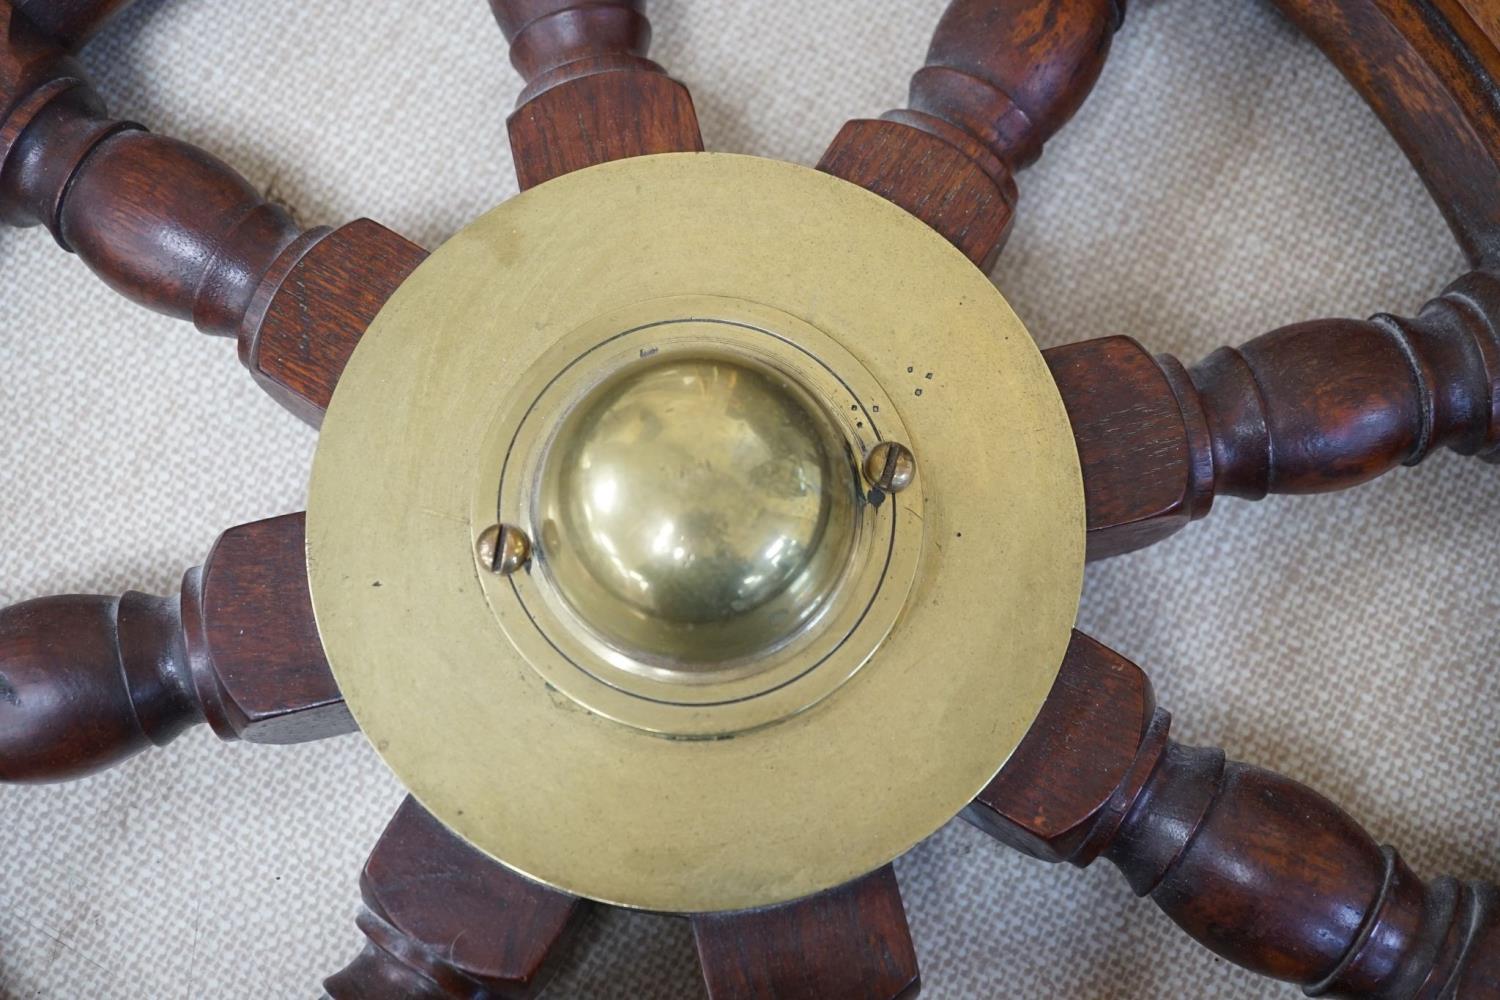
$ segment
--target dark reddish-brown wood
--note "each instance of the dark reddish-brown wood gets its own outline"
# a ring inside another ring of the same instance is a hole
[[[1036,160],[1044,143],[1072,116],[1095,83],[1124,12],[1124,0],[952,0],[938,24],[924,67],[912,78],[908,109],[889,111],[878,120],[849,121],[820,160],[818,167],[882,195],[928,223],[984,269],[990,266],[1008,234],[1016,199],[1015,172]]]
[[[1215,496],[1325,491],[1359,483],[1443,447],[1492,459],[1500,455],[1500,280],[1494,270],[1500,250],[1500,15],[1480,0],[1276,1],[1338,64],[1402,144],[1477,267],[1412,319],[1324,320],[1281,329],[1187,367],[1118,336],[1046,352],[1075,428],[1085,480],[1091,558],[1146,545],[1208,511]],[[1383,997],[1500,995],[1500,896],[1492,886],[1441,878],[1426,884],[1334,805],[1292,780],[1175,742],[1139,667],[1077,634],[1050,699],[1014,757],[971,807],[971,818],[1002,840],[1039,858],[1085,865],[1102,855],[1198,940],[1229,960],[1322,993]],[[111,118],[69,54],[127,0],[0,0],[0,221],[44,227],[126,297],[239,341],[241,357],[268,392],[316,423],[364,329],[426,252],[373,221],[308,231],[210,153]],[[306,583],[300,514],[227,531],[176,597],[50,597],[0,611],[0,780],[36,780],[88,773],[205,720],[224,738],[296,743],[353,727],[319,646]],[[1123,13],[1123,0],[955,0],[944,14],[906,109],[846,124],[818,166],[900,204],[986,267],[1002,245],[1015,208],[1015,179],[1093,87]],[[587,907],[488,862],[408,798],[373,852],[362,875],[364,952],[325,985],[334,998],[535,996]],[[647,57],[651,31],[640,0],[490,0],[526,86],[508,125],[521,187],[615,158],[703,148],[689,92]],[[916,962],[894,875],[888,868],[836,890],[782,907],[692,918],[712,998],[912,997],[918,988]]]
[[[1258,973],[1302,984],[1316,995],[1380,997],[1500,996],[1500,894],[1489,884],[1418,879],[1392,849],[1379,846],[1350,816],[1311,789],[1267,770],[1227,761],[1220,750],[1182,746],[1169,738],[1170,715],[1156,708],[1149,681],[1136,664],[1076,632],[1054,690],[1020,748],[968,811],[971,820],[1001,840],[1040,859],[1086,865],[1102,855],[1119,867],[1138,894],[1148,895],[1184,930],[1221,956]]]
[[[1135,340],[1121,335],[1052,348],[1043,352],[1066,407],[1077,446],[1084,481],[1088,558],[1096,559],[1143,547],[1180,529],[1193,518],[1205,514],[1213,493],[1193,492],[1212,480],[1212,470],[1193,467],[1193,458],[1206,452],[1189,444],[1196,433],[1200,439],[1205,429],[1189,425],[1183,408],[1161,364]]]
[[[298,256],[283,259],[285,273],[270,274],[242,324],[239,343],[241,359],[263,388],[290,410],[311,424],[319,425],[338,381],[361,336],[389,297],[427,256],[427,251],[376,222],[361,218],[315,240]]]
[[[332,233],[322,227],[304,231],[283,207],[270,203],[241,176],[206,151],[111,118],[73,60],[5,0],[0,2],[0,221],[18,226],[41,225],[121,294],[155,310],[192,321],[205,332],[239,338],[241,354],[257,379],[303,418],[316,422],[354,343],[385,299],[425,255],[419,247],[365,219]]]
[[[920,984],[916,957],[894,870],[889,866],[836,889],[790,904],[749,911],[692,916],[694,937],[710,1000],[910,1000],[918,995]]]
[[[305,514],[293,513],[232,528],[219,537],[201,569],[188,574],[185,609],[187,650],[208,720],[220,736],[261,743],[299,743],[351,731],[355,728],[323,652],[313,612],[306,569]]]
[[[540,994],[566,950],[567,941],[586,918],[588,907],[583,901],[526,880],[495,863],[451,833],[409,796],[401,805],[368,858],[360,880],[365,909],[356,920],[368,943],[350,965],[325,981],[324,988],[333,1000],[520,1000]]]
[[[1500,167],[1500,57],[1493,6],[1478,0],[1365,0],[1332,4],[1323,0],[1274,0],[1278,7],[1325,52],[1380,117],[1418,171],[1475,266],[1496,263],[1500,248]]]
[[[15,6],[34,24],[50,37],[71,48],[78,48],[108,20],[135,0],[15,0]]]
[[[646,57],[652,33],[640,0],[489,0],[492,11],[510,45],[510,59],[527,83],[507,124],[519,185],[523,190],[570,171],[621,158],[657,153],[699,151],[704,147],[689,90]]]
[[[179,599],[130,592],[119,598],[83,595],[42,598],[0,610],[0,781],[56,780],[80,776],[111,765],[151,745],[165,745],[191,724],[207,721],[221,738],[266,743],[300,743],[352,731],[354,726],[323,655],[312,613],[305,569],[303,514],[293,514],[232,528],[218,539],[203,566],[186,573]]]
[[[1400,465],[1414,464],[1441,446],[1494,461],[1500,454],[1500,274],[1478,270],[1462,277],[1410,319],[1381,314],[1367,321],[1319,320],[1277,329],[1240,347],[1220,349],[1189,370],[1169,355],[1153,358],[1135,341],[1118,336],[1045,351],[1072,421],[1084,475],[1091,558],[1113,555],[1159,540],[1209,510],[1216,494],[1258,499],[1270,493],[1319,493],[1357,485]]]

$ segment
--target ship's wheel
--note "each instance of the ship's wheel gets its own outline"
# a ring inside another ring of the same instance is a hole
[[[1500,453],[1500,13],[1480,0],[1278,2],[1368,100],[1410,159],[1455,233],[1468,269],[1414,316],[1295,323],[1187,365],[1099,324],[1088,338],[1040,350],[988,276],[1024,203],[1015,180],[1092,88],[1126,12],[1123,0],[956,0],[947,7],[905,108],[845,123],[814,168],[705,149],[689,90],[646,54],[651,32],[640,2],[491,0],[525,87],[506,125],[522,194],[481,215],[432,252],[373,220],[309,228],[207,152],[110,116],[72,54],[122,3],[0,1],[0,219],[48,231],[123,295],[237,341],[242,362],[270,395],[320,431],[306,511],[231,527],[173,596],[42,597],[0,611],[0,781],[49,781],[90,774],[204,722],[223,739],[290,745],[361,730],[409,793],[361,874],[363,951],[323,986],[332,999],[532,997],[547,988],[591,914],[612,906],[684,917],[711,998],[897,998],[917,995],[917,957],[892,863],[956,816],[1042,862],[1110,863],[1190,935],[1232,963],[1326,996],[1500,997],[1500,894],[1487,882],[1422,877],[1336,805],[1298,782],[1175,739],[1141,667],[1075,627],[1084,562],[1148,547],[1208,513],[1217,497],[1337,491],[1445,449],[1487,461]],[[1041,989],[997,967],[985,995]],[[253,982],[207,988],[258,996]]]

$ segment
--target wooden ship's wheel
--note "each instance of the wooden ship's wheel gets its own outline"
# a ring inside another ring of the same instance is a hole
[[[410,792],[361,874],[363,952],[323,984],[330,998],[537,996],[592,907],[609,904],[686,915],[711,998],[914,997],[917,962],[891,862],[959,812],[1003,843],[1045,862],[1110,863],[1189,934],[1227,960],[1323,996],[1500,997],[1500,894],[1486,882],[1421,877],[1338,807],[1298,782],[1176,740],[1142,669],[1073,626],[1084,562],[1149,546],[1208,513],[1215,497],[1340,490],[1444,448],[1487,459],[1500,453],[1500,13],[1482,0],[1277,0],[1369,101],[1410,158],[1456,234],[1471,267],[1415,316],[1298,323],[1187,365],[1119,335],[1039,351],[984,273],[1001,251],[1017,204],[1016,176],[1085,99],[1125,15],[1123,0],[954,0],[902,109],[845,124],[814,169],[704,151],[689,91],[646,55],[650,30],[640,2],[491,0],[526,86],[507,124],[522,195],[481,217],[432,254],[373,220],[306,229],[210,154],[109,116],[70,53],[123,2],[0,1],[0,219],[43,227],[122,294],[238,342],[241,359],[266,392],[322,431],[307,511],[230,528],[174,596],[46,597],[0,611],[0,781],[48,781],[89,774],[205,721],[220,737],[273,744],[317,740],[361,728]]]

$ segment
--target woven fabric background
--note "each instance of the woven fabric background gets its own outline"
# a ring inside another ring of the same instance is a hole
[[[1343,804],[1422,872],[1500,878],[1500,512],[1500,470],[1445,453],[1345,495],[1219,503],[1211,517],[1156,548],[1089,569],[1081,625],[1146,666],[1182,740],[1213,743],[1313,784]],[[1463,268],[1453,241],[1395,146],[1333,68],[1262,2],[1133,2],[1095,96],[1021,181],[1020,219],[994,278],[1043,345],[1122,332],[1188,360],[1292,320],[1413,309]],[[402,792],[359,736],[290,749],[221,744],[201,729],[108,773],[68,785],[0,789],[0,998],[301,998],[355,953],[356,872]],[[315,435],[258,392],[229,345],[121,301],[39,231],[0,231],[0,604],[54,592],[172,591],[224,526],[300,508]],[[499,35],[479,0],[218,4],[194,0],[141,0],[84,54],[113,110],[216,151],[312,225],[368,215],[430,246],[515,190],[503,121],[519,90]],[[1016,855],[955,822],[898,864],[929,997],[1290,998],[1292,988],[1253,979],[1192,944],[1109,868],[1058,870]],[[944,0],[822,0],[818,3],[657,0],[655,57],[691,86],[710,146],[812,163],[844,119],[899,106]],[[687,926],[669,918],[608,912],[593,924],[552,996],[675,1000],[701,996]]]

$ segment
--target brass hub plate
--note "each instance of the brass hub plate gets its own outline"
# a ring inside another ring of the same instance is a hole
[[[1039,351],[992,284],[950,245],[908,214],[864,190],[806,168],[739,155],[677,154],[623,160],[551,180],[478,219],[430,257],[394,295],[361,341],[335,392],[316,455],[308,511],[308,562],[317,627],[347,703],[378,752],[425,807],[468,842],[529,877],[586,898],[660,911],[710,911],[769,905],[832,887],[891,861],[954,816],[993,777],[1026,732],[1054,681],[1076,611],[1084,554],[1082,486],[1068,419]],[[613,506],[615,487],[660,500],[663,539],[680,496],[620,459],[694,448],[716,477],[715,545],[762,545],[767,571],[803,574],[766,588],[765,609],[725,624],[697,610],[730,580],[729,602],[760,578],[756,564],[728,559],[653,627],[657,591],[672,583]],[[904,492],[883,496],[858,477],[865,454],[881,440],[906,444],[916,454],[917,478]],[[501,520],[532,533],[532,562],[511,577],[490,573],[475,562],[476,540]],[[705,425],[702,437],[652,425],[649,401],[664,397]],[[637,553],[608,568],[599,553],[623,539]],[[605,506],[571,503],[583,489],[609,493]],[[794,541],[810,551],[792,562],[776,554]]]

